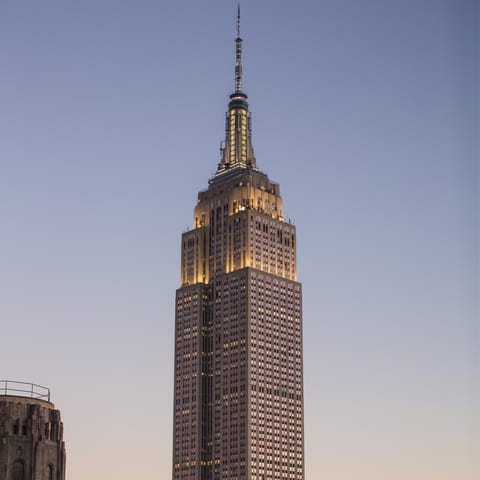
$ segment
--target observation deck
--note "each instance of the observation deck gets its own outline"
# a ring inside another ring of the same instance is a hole
[[[0,400],[2,396],[13,396],[29,398],[38,400],[42,400],[50,403],[50,389],[46,387],[32,383],[7,380],[0,380]]]

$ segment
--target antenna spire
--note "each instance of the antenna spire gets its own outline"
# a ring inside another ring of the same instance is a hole
[[[240,6],[238,3],[237,14],[237,37],[235,41],[236,43],[236,53],[235,76],[235,93],[242,93],[242,61],[241,63],[242,57],[242,40],[240,37]]]
[[[238,4],[237,11],[237,38],[240,37],[240,4]]]
[[[230,101],[228,105],[228,111],[226,115],[225,136],[225,140],[221,147],[221,158],[216,175],[221,175],[231,169],[239,169],[237,168],[257,170],[256,161],[252,144],[251,116],[248,108],[247,95],[243,92],[242,85],[242,39],[240,36],[240,4],[237,8],[236,29],[236,37],[235,41],[236,49],[235,72],[235,91],[229,95]]]

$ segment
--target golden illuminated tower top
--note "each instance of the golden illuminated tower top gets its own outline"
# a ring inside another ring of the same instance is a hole
[[[237,37],[235,41],[236,47],[235,76],[235,91],[230,96],[229,109],[226,115],[226,127],[225,142],[221,149],[221,161],[216,172],[216,176],[220,175],[235,168],[241,168],[256,169],[256,162],[251,141],[251,115],[248,109],[247,96],[242,90],[242,40],[240,36],[240,7],[238,7],[237,22]]]

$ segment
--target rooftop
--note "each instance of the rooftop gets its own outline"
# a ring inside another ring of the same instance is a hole
[[[19,396],[23,397],[36,399],[45,401],[50,402],[50,389],[33,383],[22,382],[7,380],[0,380],[0,396]]]

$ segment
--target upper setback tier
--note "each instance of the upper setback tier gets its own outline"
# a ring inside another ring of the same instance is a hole
[[[198,195],[198,200],[194,215],[194,228],[209,226],[213,214],[214,215],[220,207],[225,215],[232,215],[246,209],[251,209],[283,222],[282,209],[282,200],[280,196],[280,189],[278,184],[269,180],[267,175],[257,170],[248,169],[237,167],[210,180],[209,190],[201,191]]]
[[[214,277],[247,267],[251,267],[292,280],[297,280],[296,265],[296,235],[295,226],[283,221],[281,201],[278,184],[269,181],[267,176],[261,172],[243,169],[239,169],[213,179],[208,190],[199,193],[199,202],[195,210],[194,229],[186,232],[182,235],[182,253],[181,286],[211,282]]]

